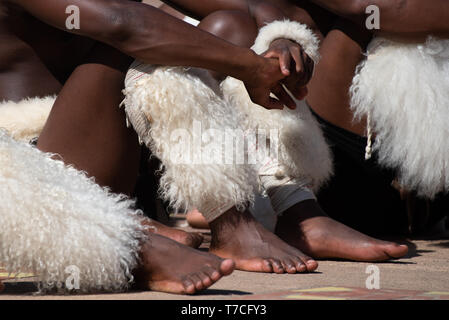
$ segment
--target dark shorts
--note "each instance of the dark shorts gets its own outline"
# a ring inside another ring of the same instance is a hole
[[[323,119],[314,113],[322,127],[325,137],[331,148],[334,158],[334,175],[328,184],[317,195],[318,201],[329,216],[349,226],[367,234],[376,235],[387,234],[391,235],[415,233],[428,229],[443,218],[449,211],[449,197],[439,197],[432,202],[414,197],[411,202],[403,201],[397,189],[391,185],[396,176],[394,171],[380,167],[377,162],[375,153],[371,160],[365,160],[365,150],[367,139],[336,126]]]

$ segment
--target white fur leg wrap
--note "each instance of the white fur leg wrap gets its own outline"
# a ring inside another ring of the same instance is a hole
[[[316,191],[330,178],[333,169],[331,152],[324,138],[322,130],[305,102],[297,101],[297,107],[294,111],[289,109],[279,110],[268,110],[252,102],[242,82],[236,79],[228,77],[221,85],[225,98],[242,114],[246,115],[245,129],[263,130],[269,138],[270,148],[275,151],[270,157],[277,162],[275,176],[288,176],[293,179],[307,179],[310,183],[311,188]],[[261,161],[258,167],[259,171],[266,161]]]
[[[53,105],[56,98],[57,97],[51,96],[43,98],[29,98],[18,102],[6,101],[0,103],[0,128],[6,129],[8,132],[14,139],[22,141],[29,141],[39,135],[43,128]]]
[[[252,48],[257,54],[261,54],[266,51],[274,40],[279,39],[288,39],[298,43],[312,60],[317,64],[320,58],[319,49],[319,40],[315,34],[304,24],[298,22],[287,20],[282,21],[274,21],[261,28]]]
[[[351,106],[357,117],[368,116],[376,139],[373,150],[377,151],[380,164],[398,170],[400,184],[408,190],[416,190],[419,195],[431,198],[440,192],[449,192],[449,128],[448,124],[449,114],[449,40],[439,40],[429,37],[426,43],[401,43],[379,38],[374,39],[368,48],[368,58],[359,66],[351,88]]]
[[[253,200],[256,177],[254,169],[250,166],[236,163],[233,153],[226,152],[225,137],[229,131],[234,132],[240,130],[241,120],[235,109],[222,98],[218,87],[214,88],[202,75],[202,71],[195,69],[160,67],[154,67],[135,62],[131,67],[126,78],[124,103],[129,118],[140,138],[162,162],[161,194],[164,199],[169,200],[173,208],[188,210],[196,208],[202,212],[208,221],[212,221],[232,206],[245,207]]]
[[[25,143],[13,140],[4,130],[0,130],[0,264],[10,272],[31,272],[37,276],[43,290],[64,287],[68,278],[73,270],[79,270],[79,289],[83,292],[102,290],[115,291],[125,289],[132,279],[131,272],[137,264],[140,241],[144,239],[142,227],[139,222],[138,212],[131,209],[133,203],[121,195],[115,195],[102,188],[82,172],[70,167],[65,166],[63,162],[54,160],[50,156]]]

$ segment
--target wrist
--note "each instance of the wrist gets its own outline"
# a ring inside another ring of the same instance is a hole
[[[284,20],[282,21],[275,21],[260,29],[259,33],[252,48],[257,53],[265,52],[271,45],[274,42],[281,39],[292,41],[300,45],[310,58],[316,63],[319,61],[319,38],[304,24],[299,23],[295,21]]]
[[[240,48],[243,50],[234,56],[235,60],[232,67],[228,70],[227,74],[244,82],[250,81],[254,78],[254,74],[258,71],[263,64],[265,59],[257,54],[253,51],[245,48]]]

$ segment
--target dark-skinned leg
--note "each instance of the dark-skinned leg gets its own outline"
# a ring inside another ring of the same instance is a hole
[[[312,200],[308,200],[297,204],[286,211],[278,220],[276,228],[276,233],[286,242],[308,254],[318,259],[333,258],[337,258],[358,261],[382,261],[394,258],[400,258],[408,252],[407,246],[379,240],[369,237],[334,220],[327,216],[316,201]]]
[[[212,237],[210,251],[218,256],[234,260],[237,269],[245,271],[275,273],[292,273],[313,271],[318,267],[318,263],[297,249],[283,241],[277,236],[263,227],[248,211],[240,212],[233,208],[218,218],[209,223],[211,230]]]
[[[54,105],[47,122],[39,138],[37,147],[43,151],[55,153],[61,156],[65,163],[73,165],[78,169],[85,171],[101,185],[110,187],[114,192],[127,194],[131,194],[136,182],[140,153],[137,137],[133,130],[126,127],[124,111],[118,108],[121,101],[124,77],[131,60],[103,45],[98,44],[85,62],[76,68],[62,89]]]
[[[401,257],[407,253],[407,247],[377,240],[364,235],[326,216],[326,215],[315,201],[311,203],[299,203],[288,210],[279,218],[275,233],[284,241],[314,258],[340,258],[360,261],[388,260],[386,259]],[[233,43],[244,46],[251,46],[257,34],[257,28],[251,26],[251,22],[242,14],[234,14],[230,12],[217,12],[204,20],[200,25],[208,31]],[[326,251],[319,245],[320,237],[325,237],[322,242],[327,244]],[[323,44],[324,50],[332,50],[332,43]],[[356,58],[360,56],[360,48],[358,54],[354,53],[350,56]],[[301,253],[306,261],[310,258]],[[212,229],[215,223],[210,223]],[[325,56],[333,57],[329,53]],[[320,76],[319,69],[316,76]],[[234,258],[238,266],[238,260]],[[216,249],[214,252],[219,253]]]
[[[140,150],[135,133],[126,127],[124,113],[118,107],[122,99],[121,92],[126,71],[130,61],[120,53],[106,46],[98,45],[87,61],[75,70],[61,91],[44,130],[39,140],[39,146],[41,150],[59,154],[65,162],[85,171],[103,185],[111,187],[115,192],[129,193],[133,190],[138,168]],[[136,273],[136,278],[140,287],[147,289],[176,293],[192,293],[207,288],[223,276],[232,273],[235,264],[230,260],[223,260],[211,254],[199,252],[160,235],[149,233],[148,240],[141,248],[141,264]],[[150,222],[146,221],[145,224],[155,226]]]
[[[316,201],[307,201],[298,204],[289,209],[279,218],[276,228],[276,234],[289,243],[315,258],[337,258],[361,261],[380,261],[404,256],[408,250],[407,246],[378,240],[367,236],[328,217]],[[328,34],[321,47],[322,59],[317,67],[315,75],[309,86],[309,95],[307,99],[316,112],[333,123],[359,134],[363,132],[364,123],[354,123],[352,114],[349,109],[348,92],[355,68],[362,58],[360,46],[340,31],[335,29]],[[373,193],[366,189],[367,198],[372,197]],[[355,201],[351,199],[340,198],[340,202]],[[359,214],[363,215],[363,209],[361,205]],[[346,195],[351,196],[351,191]]]
[[[274,234],[266,229],[259,223],[254,218],[249,212],[238,212],[234,207],[218,218],[209,223],[212,236],[210,251],[215,254],[224,258],[230,258],[235,261],[237,269],[246,271],[259,272],[292,273],[312,271],[318,267],[317,262],[283,241]],[[252,45],[257,35],[257,28],[255,22],[244,13],[232,11],[220,11],[209,16],[202,21],[199,27],[237,45],[248,47]],[[215,74],[216,79],[221,77]]]
[[[232,43],[246,47],[251,47],[257,35],[257,27],[253,19],[244,13],[236,11],[218,11],[213,13],[202,20],[198,27]],[[192,227],[199,228],[209,228],[208,222],[206,220],[197,210],[193,210],[187,213],[187,221]],[[225,76],[212,71],[208,71],[212,76],[219,81],[223,80]],[[234,31],[239,30],[239,33]]]

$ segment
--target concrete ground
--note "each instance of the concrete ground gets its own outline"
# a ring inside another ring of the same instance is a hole
[[[209,300],[220,299],[224,300],[233,299],[269,300],[273,299],[296,300],[377,299],[440,299],[449,300],[449,235],[447,232],[429,239],[406,240],[410,248],[408,256],[399,260],[382,263],[365,263],[341,261],[320,261],[318,270],[310,274],[282,275],[253,273],[236,271],[229,276],[224,278],[207,290],[192,296],[166,294],[155,292],[131,292],[116,294],[55,296],[34,296],[35,287],[28,275],[18,280],[5,280],[5,291],[0,294],[0,300],[30,299],[34,300],[49,299],[80,299],[107,300],[114,299],[137,300]],[[376,272],[371,265],[378,267],[379,277],[379,289],[368,290],[365,283],[376,285],[375,281],[367,281],[368,278],[372,279]],[[202,231],[206,241],[202,246],[202,250],[206,250],[210,237],[208,231]],[[177,224],[187,230],[185,220],[178,220]],[[0,272],[0,278],[7,275]]]

